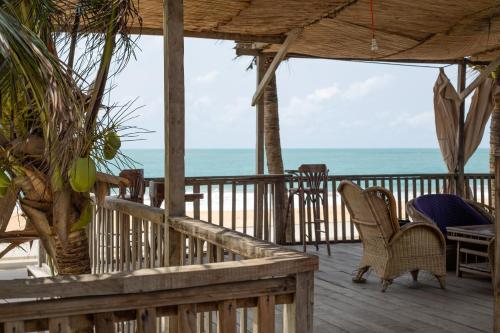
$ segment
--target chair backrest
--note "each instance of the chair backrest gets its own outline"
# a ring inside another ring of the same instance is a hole
[[[437,225],[444,235],[446,235],[446,227],[454,226],[477,225],[488,224],[492,223],[488,219],[460,197],[455,195],[447,194],[431,194],[421,196],[413,200],[408,203],[408,212],[413,219],[418,219],[415,213],[419,213],[429,220],[433,222]]]
[[[300,175],[299,184],[304,180],[306,181],[307,187],[313,190],[317,191],[321,191],[327,188],[328,176],[328,167],[324,164],[302,164],[298,170]]]
[[[348,209],[351,218],[351,222],[355,224],[362,240],[373,238],[382,238],[387,244],[392,237],[399,229],[399,224],[397,218],[395,201],[390,191],[380,187],[372,187],[365,190],[350,181],[341,181],[338,190]]]
[[[144,169],[125,169],[120,172],[119,176],[128,179],[130,183],[129,189],[130,195],[129,199],[126,196],[126,188],[120,188],[120,197],[131,201],[138,202],[142,203],[144,198],[145,189],[144,178]]]

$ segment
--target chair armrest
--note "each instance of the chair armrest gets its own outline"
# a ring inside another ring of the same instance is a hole
[[[466,200],[464,201],[468,204],[475,210],[486,218],[493,224],[495,221],[495,208],[491,206],[472,200]]]
[[[413,222],[405,225],[393,236],[389,242],[389,246],[392,246],[403,238],[408,236],[412,236],[412,234],[421,232],[433,234],[438,238],[440,243],[444,249],[446,245],[445,237],[437,226],[432,223],[422,222]]]

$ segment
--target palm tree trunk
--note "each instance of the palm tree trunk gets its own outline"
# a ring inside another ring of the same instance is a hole
[[[277,93],[276,78],[274,74],[272,78],[266,87],[263,94],[264,104],[264,143],[269,174],[284,174],[284,169],[282,155],[280,135],[278,99]],[[276,237],[275,241],[279,244],[285,244],[287,232],[291,226],[285,219],[286,204],[288,200],[287,190],[285,184],[284,180],[275,184],[275,191],[282,194],[275,197],[282,202],[276,203],[277,209],[275,219]],[[266,71],[273,59],[272,57],[266,57],[264,63],[264,67]]]
[[[69,233],[67,241],[64,244],[60,242],[57,236],[55,236],[55,263],[58,271],[58,275],[70,275],[87,274],[91,273],[88,239],[86,232],[83,230]]]
[[[273,77],[264,90],[264,139],[268,170],[269,174],[283,174],[284,172],[281,148],[280,135],[279,119],[277,90],[276,83],[276,77],[274,74]],[[266,71],[269,66],[273,58],[266,58],[265,65]]]
[[[495,103],[491,116],[490,139],[490,172],[493,176],[495,173],[495,151],[500,150],[500,93],[496,93],[494,97]],[[492,189],[491,193],[496,193],[495,190],[496,190],[495,181],[493,181],[491,185]],[[495,207],[495,201],[493,197],[490,200],[492,206]],[[499,84],[498,80],[496,84]]]

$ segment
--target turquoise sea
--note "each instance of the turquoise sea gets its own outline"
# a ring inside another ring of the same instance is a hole
[[[445,173],[446,169],[440,153],[439,149],[283,149],[283,156],[285,169],[294,169],[304,163],[324,163],[328,165],[331,174],[344,175],[384,174],[419,173]],[[255,173],[255,151],[251,149],[187,149],[185,159],[187,176],[215,176],[250,175]],[[123,150],[125,154],[137,162],[136,167],[145,169],[145,177],[159,177],[163,176],[164,151],[160,149],[149,149],[133,150]],[[489,171],[488,159],[489,149],[482,148],[477,150],[475,154],[467,163],[466,172],[475,173],[484,173]]]

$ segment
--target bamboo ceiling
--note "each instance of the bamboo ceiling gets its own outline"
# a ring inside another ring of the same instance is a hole
[[[195,36],[271,43],[264,52],[276,52],[280,43],[289,31],[295,28],[304,28],[302,34],[290,48],[289,53],[301,56],[332,58],[350,58],[355,59],[449,61],[470,57],[474,60],[490,60],[500,55],[500,0],[373,0],[373,12],[375,20],[375,32],[379,47],[378,51],[371,51],[372,28],[371,21],[370,0],[184,0],[184,11],[186,36]],[[143,34],[162,34],[162,0],[139,0],[139,8],[143,21]]]

